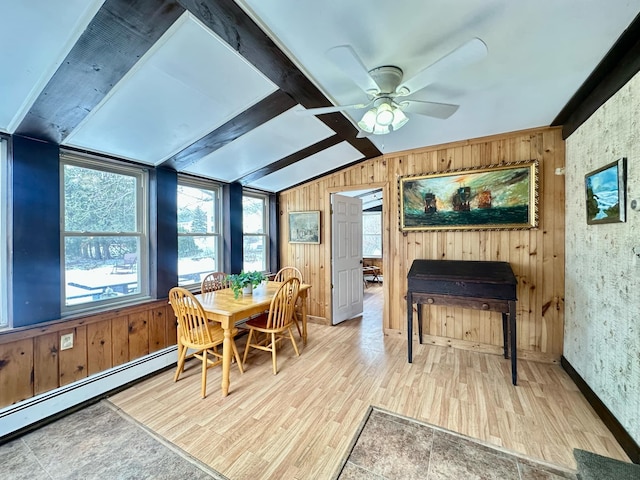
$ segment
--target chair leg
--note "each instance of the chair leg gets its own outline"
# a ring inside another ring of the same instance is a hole
[[[295,313],[294,315],[294,322],[296,326],[298,332],[300,336],[300,338],[303,338],[303,334],[300,325],[301,319],[300,321]]]
[[[186,353],[187,353],[187,349],[185,346],[181,346],[179,342],[179,355],[176,372],[174,376],[174,382],[178,381],[179,376],[182,372],[184,368]]]
[[[202,371],[201,390],[201,394],[202,398],[206,398],[206,388],[207,366],[207,350],[205,349],[202,353]]]
[[[239,353],[235,342],[232,338],[232,346],[235,359],[241,374],[244,373],[243,366],[242,362],[240,360]]]
[[[277,374],[277,370],[276,349],[276,342],[275,333],[271,332],[271,350],[272,354],[273,374],[275,375]]]
[[[246,343],[246,344],[243,357],[243,363],[242,361],[243,367],[246,362],[247,357],[249,349],[250,349],[251,342],[254,331],[252,328],[250,328]]]
[[[297,356],[299,356],[299,352],[296,341],[295,340],[293,335],[293,331],[290,325],[288,328],[289,333],[289,337],[292,343]]]

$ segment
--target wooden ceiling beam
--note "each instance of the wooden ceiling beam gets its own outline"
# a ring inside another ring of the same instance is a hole
[[[180,171],[195,163],[220,148],[293,107],[298,103],[282,91],[278,90],[253,106],[176,154],[161,165]]]
[[[173,0],[106,0],[34,103],[16,131],[18,135],[39,139],[60,144],[103,99],[108,93],[130,70],[134,65],[165,32],[185,10]]]
[[[319,142],[270,164],[246,175],[237,180],[240,184],[244,185],[275,172],[281,169],[289,166],[297,162],[305,159],[326,149],[334,146],[343,141],[338,135],[334,135]]]
[[[333,106],[324,95],[297,67],[241,8],[232,0],[179,0],[180,4],[189,11],[259,70],[282,90],[306,108]],[[364,158],[373,158],[382,154],[368,138],[356,138],[357,130],[345,116],[339,113],[333,113],[317,117],[330,128],[343,140],[348,142],[363,154]]]

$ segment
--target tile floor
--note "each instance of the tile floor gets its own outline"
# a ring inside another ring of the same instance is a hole
[[[576,480],[575,472],[527,459],[521,456],[483,444],[464,436],[373,408],[370,413],[342,469],[338,475],[338,480],[384,480],[388,479],[455,480],[493,479],[498,480],[556,480],[567,479]]]

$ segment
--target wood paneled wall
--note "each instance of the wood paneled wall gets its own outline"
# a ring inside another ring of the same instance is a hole
[[[43,323],[29,327],[18,328],[0,333],[0,408],[62,386],[176,344],[176,318],[166,299],[80,318]],[[60,351],[60,336],[73,332],[74,342],[73,348]]]
[[[384,303],[383,325],[386,335],[397,335],[406,332],[406,276],[413,260],[418,258],[433,259],[506,261],[510,263],[518,280],[517,327],[519,356],[542,361],[558,361],[562,352],[564,311],[564,176],[554,174],[556,168],[564,167],[565,149],[560,128],[540,128],[386,155],[359,164],[279,194],[282,238],[288,238],[288,211],[321,210],[321,245],[280,243],[281,265],[294,265],[302,271],[306,282],[314,286],[310,291],[309,314],[329,324],[331,312],[331,242],[330,195],[335,192],[377,187],[383,188],[383,239]],[[408,175],[526,160],[539,160],[539,228],[516,231],[399,232],[398,177]],[[445,307],[424,307],[426,332],[431,343],[497,353],[501,352],[501,316],[496,313]]]

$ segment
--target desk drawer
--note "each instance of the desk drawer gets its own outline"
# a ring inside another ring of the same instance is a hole
[[[504,300],[480,298],[474,298],[445,295],[441,295],[426,293],[412,293],[412,299],[413,303],[428,305],[457,307],[466,308],[489,311],[504,312],[509,312],[509,302]]]

